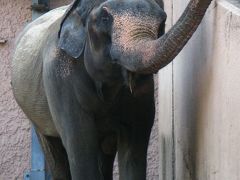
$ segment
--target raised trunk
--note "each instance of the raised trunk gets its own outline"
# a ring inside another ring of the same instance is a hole
[[[170,63],[178,54],[180,52],[191,37],[201,22],[208,7],[212,0],[191,0],[184,12],[180,18],[174,26],[163,36],[156,40],[150,41],[144,43],[140,43],[136,49],[140,50],[136,59],[131,58],[130,62],[128,57],[128,62],[124,63],[130,71],[141,73],[156,73],[160,69]]]

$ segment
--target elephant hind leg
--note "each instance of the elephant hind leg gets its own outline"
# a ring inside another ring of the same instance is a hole
[[[53,180],[71,180],[71,177],[69,164],[66,151],[64,147],[60,138],[56,137],[45,136],[39,133],[38,132],[38,136],[44,152],[47,163],[48,169],[49,169]]]
[[[100,173],[101,171],[103,178],[104,176],[104,180],[113,180],[113,166],[117,148],[116,147],[116,139],[115,135],[111,135],[113,136],[105,137],[101,144],[100,153],[99,163]]]

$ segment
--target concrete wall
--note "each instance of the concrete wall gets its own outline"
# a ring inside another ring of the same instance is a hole
[[[27,22],[31,20],[31,13],[30,9],[31,1],[29,0],[0,0],[0,40],[7,40],[7,44],[0,44],[0,180],[22,179],[24,170],[29,169],[30,159],[30,127],[28,122],[23,114],[18,108],[15,102],[11,91],[10,80],[10,66],[11,54],[14,46],[14,42],[16,37],[18,33],[24,26]]]
[[[236,1],[219,0],[210,6],[204,20],[196,33],[184,49],[177,57],[174,62],[159,72],[159,125],[160,143],[161,147],[160,152],[160,180],[167,180],[240,180],[240,115],[239,111],[240,103],[240,65],[239,61],[240,53],[239,49],[240,39],[240,10],[239,6],[240,2]],[[166,2],[166,6],[169,17],[167,24],[169,28],[177,19],[187,4],[187,0],[172,0]]]

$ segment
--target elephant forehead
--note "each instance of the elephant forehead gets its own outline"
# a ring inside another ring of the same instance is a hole
[[[113,13],[114,21],[112,31],[112,42],[117,44],[115,45],[120,46],[121,46],[122,49],[126,51],[134,47],[136,42],[137,44],[147,38],[148,39],[157,39],[158,35],[159,21],[154,17],[150,15],[144,15],[128,11],[126,12],[117,13]]]

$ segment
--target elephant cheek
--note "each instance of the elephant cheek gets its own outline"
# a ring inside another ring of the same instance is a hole
[[[92,55],[90,48],[89,43],[86,43],[86,45],[84,55],[84,64],[87,72],[91,77],[92,78],[94,79],[98,76],[95,76],[96,72],[94,66],[95,68],[95,65]]]
[[[101,60],[101,55],[95,53],[93,54],[91,49],[90,49],[88,45],[87,45],[85,49],[84,58],[84,65],[89,76],[94,80],[100,81],[104,79],[104,74],[102,69],[104,68],[104,65],[102,61]]]

